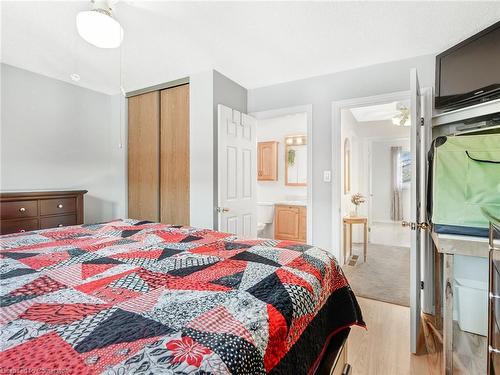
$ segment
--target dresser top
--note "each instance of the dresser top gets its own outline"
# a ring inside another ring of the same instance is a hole
[[[34,190],[30,191],[10,191],[0,192],[0,199],[7,198],[26,198],[24,197],[36,198],[56,196],[67,196],[72,195],[70,196],[85,194],[89,191],[85,190],[39,190],[35,191]]]
[[[488,238],[454,235],[439,234],[432,231],[431,235],[434,243],[439,253],[480,257],[487,258],[489,255],[489,245]]]

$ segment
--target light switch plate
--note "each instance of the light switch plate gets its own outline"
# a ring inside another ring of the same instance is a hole
[[[329,170],[324,170],[323,173],[323,181],[326,182],[331,182],[331,171]]]

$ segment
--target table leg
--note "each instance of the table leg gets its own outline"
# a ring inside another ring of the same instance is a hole
[[[353,239],[352,234],[353,230],[352,229],[353,226],[350,222],[349,227],[349,250],[350,248],[349,257],[353,256],[352,255],[352,249]]]
[[[368,234],[368,230],[367,223],[364,223],[364,261],[366,264],[367,256],[367,248]]]
[[[443,307],[443,374],[450,375],[453,373],[453,311],[454,277],[453,272],[454,260],[454,256],[450,254],[444,254],[444,269],[443,274],[445,289],[445,295]]]

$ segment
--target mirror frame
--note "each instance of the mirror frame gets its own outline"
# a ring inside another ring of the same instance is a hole
[[[295,135],[291,136],[285,136],[285,150],[284,154],[285,164],[284,163],[285,169],[285,180],[284,182],[285,186],[307,186],[307,182],[305,183],[296,183],[288,182],[288,156],[289,146],[295,146],[302,145],[307,146],[307,136],[305,135]],[[298,138],[302,138],[302,143],[300,144],[294,144],[294,140]],[[287,141],[288,139],[292,139],[292,144],[288,144]]]
[[[344,145],[344,194],[349,194],[351,190],[351,151],[350,142],[349,138],[345,138]]]

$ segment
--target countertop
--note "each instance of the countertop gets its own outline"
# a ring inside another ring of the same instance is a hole
[[[279,201],[274,203],[276,204],[274,205],[281,205],[298,206],[307,206],[307,202],[303,201]]]
[[[441,253],[456,255],[461,255],[488,258],[489,254],[489,243],[488,238],[456,235],[440,234],[432,232],[432,238],[437,249]]]

